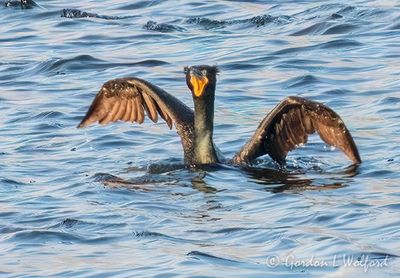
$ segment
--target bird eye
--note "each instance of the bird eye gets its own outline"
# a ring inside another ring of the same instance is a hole
[[[184,68],[184,72],[185,74],[189,73],[189,67],[185,66]]]
[[[205,69],[201,71],[202,75],[206,76],[207,75],[207,71]]]

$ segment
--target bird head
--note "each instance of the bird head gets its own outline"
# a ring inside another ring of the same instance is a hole
[[[199,65],[201,66],[195,66],[185,67],[184,70],[186,77],[186,82],[193,95],[193,97],[200,98],[209,94],[213,94],[215,91],[216,80],[216,76],[218,72],[218,68],[215,66]]]

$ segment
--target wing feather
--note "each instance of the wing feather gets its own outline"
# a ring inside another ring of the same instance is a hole
[[[126,102],[126,109],[124,114],[121,119],[122,121],[129,122],[130,116],[131,116],[132,106],[130,100],[131,102],[131,99],[127,99]]]
[[[78,127],[85,127],[98,121],[102,124],[107,124],[118,120],[143,123],[146,114],[153,122],[158,122],[158,114],[165,120],[171,129],[173,123],[180,125],[187,123],[192,124],[193,118],[193,111],[177,99],[159,88],[146,81],[136,78],[123,78],[109,81],[104,84],[94,100],[86,115]]]
[[[133,77],[110,80],[103,84],[84,117],[78,127],[82,128],[94,123],[98,122],[103,125],[120,120],[128,122],[135,122],[142,124],[145,119],[145,110],[148,117],[154,122],[158,122],[158,114],[165,121],[171,130],[174,124],[180,136],[185,153],[193,151],[194,115],[193,111],[178,99],[160,88],[144,80]]]
[[[129,104],[131,108],[131,113],[130,115],[129,122],[133,122],[132,123],[136,121],[137,116],[135,115],[137,115],[135,102],[131,97],[130,102]]]
[[[287,154],[298,146],[307,142],[309,134],[317,132],[323,141],[329,145],[337,147],[342,151],[355,163],[361,163],[361,159],[354,141],[350,133],[338,114],[328,107],[320,103],[311,101],[300,97],[289,97],[276,106],[262,121],[253,136],[237,154],[233,158],[233,163],[247,163],[262,155],[268,154],[280,164],[284,164]]]
[[[156,107],[153,100],[146,94],[144,94],[142,95],[145,103],[144,108],[145,106],[146,112],[148,116],[152,121],[156,123],[158,120],[157,108]]]
[[[113,119],[115,114],[116,114],[119,109],[120,105],[120,102],[119,101],[112,103],[108,103],[110,107],[112,107],[111,111],[106,113],[104,118],[100,120],[100,124],[108,124],[110,122],[114,121]],[[106,110],[105,108],[104,110]],[[95,116],[94,114],[93,116]]]
[[[169,128],[172,129],[172,121],[171,116],[168,115],[168,112],[160,108],[160,106],[155,103],[156,107],[157,110],[160,115],[166,122]]]
[[[119,107],[118,111],[114,114],[113,119],[112,121],[114,122],[122,119],[123,115],[125,114],[127,103],[127,99],[123,98],[124,99],[119,100]]]
[[[136,97],[135,100],[137,115],[137,119],[136,121],[140,124],[142,124],[144,121],[144,109],[142,105],[142,98],[140,95]]]

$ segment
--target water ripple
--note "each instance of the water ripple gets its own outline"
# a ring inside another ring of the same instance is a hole
[[[108,20],[117,20],[122,19],[133,18],[137,16],[115,16],[101,15],[99,14],[82,11],[78,9],[62,9],[60,13],[61,17],[70,18],[70,19],[79,18],[96,18]]]
[[[353,24],[349,24],[343,23],[345,24],[339,24],[331,27],[324,32],[323,35],[340,34],[347,33],[352,31],[358,28],[358,26]]]
[[[24,9],[20,1],[12,1],[10,9],[0,3],[1,60],[0,65],[0,193],[0,273],[6,276],[85,276],[157,277],[194,276],[221,277],[287,277],[364,276],[362,267],[289,267],[281,263],[272,268],[266,265],[267,258],[277,256],[283,260],[289,254],[300,260],[313,258],[330,262],[335,258],[347,256],[358,262],[367,256],[376,262],[389,261],[385,267],[369,269],[367,273],[374,277],[389,276],[398,273],[400,228],[399,213],[400,150],[399,145],[399,39],[400,6],[392,1],[355,1],[351,3],[318,1],[235,1],[114,1],[112,6],[93,0],[85,0],[74,3],[63,1],[40,1],[30,9]],[[216,64],[222,69],[218,76],[215,109],[214,141],[228,159],[251,137],[259,122],[287,95],[299,95],[327,104],[340,114],[353,135],[363,159],[362,165],[353,166],[340,151],[327,148],[317,135],[309,137],[308,144],[289,153],[286,167],[280,167],[267,156],[261,157],[250,166],[237,168],[230,165],[210,167],[188,167],[184,165],[180,137],[162,123],[156,124],[146,121],[142,125],[119,123],[82,129],[75,128],[104,81],[123,76],[137,76],[160,86],[192,108],[193,102],[182,72],[183,65]]]
[[[52,58],[43,62],[41,62],[24,73],[27,74],[33,74],[31,75],[41,73],[64,74],[71,71],[85,71],[98,70],[96,71],[117,67],[132,67],[136,66],[145,67],[152,67],[164,65],[169,64],[163,60],[150,59],[134,62],[127,62],[123,63],[113,62],[108,62],[101,59],[96,58],[90,55],[84,54],[68,58]]]
[[[316,46],[316,47],[324,49],[336,48],[334,49],[342,48],[346,48],[357,47],[362,45],[362,43],[352,39],[336,39],[338,40],[333,40],[326,43],[323,43]]]
[[[188,253],[187,256],[189,256],[200,259],[204,259],[208,261],[212,261],[212,263],[231,265],[233,264],[231,263],[241,263],[241,262],[231,259],[224,258],[213,255],[198,251],[192,251]]]
[[[206,29],[215,29],[224,28],[228,26],[242,24],[248,24],[256,27],[260,27],[270,23],[283,24],[287,24],[293,19],[289,16],[272,16],[267,14],[265,15],[261,15],[245,19],[229,20],[217,20],[208,18],[198,17],[188,19],[185,23],[191,24],[195,24],[200,26]]]
[[[288,88],[292,88],[306,86],[312,84],[320,83],[321,81],[317,78],[312,75],[307,75],[305,76],[297,77],[287,81],[284,83],[287,83]]]
[[[7,7],[19,7],[23,9],[30,9],[38,6],[34,1],[30,0],[5,0],[4,4],[6,8]]]
[[[151,31],[155,31],[163,33],[174,32],[174,31],[183,32],[185,31],[185,29],[181,27],[175,25],[163,23],[158,23],[154,21],[148,21],[144,26],[144,28]]]

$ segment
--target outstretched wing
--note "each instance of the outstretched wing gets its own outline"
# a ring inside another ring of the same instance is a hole
[[[160,88],[142,79],[131,77],[127,78],[123,78],[111,80],[105,83],[97,94],[84,118],[78,126],[78,128],[82,128],[94,123],[106,124],[120,120],[120,121],[143,123],[146,114],[153,122],[158,122],[158,116],[165,120],[171,130],[173,123],[181,137],[184,150],[187,151],[192,148],[193,140],[193,128],[194,114],[192,110],[179,100]]]
[[[299,97],[288,97],[276,106],[262,121],[255,132],[253,136],[233,158],[233,162],[238,164],[243,163],[247,163],[260,156],[268,154],[276,161],[283,165],[288,152],[307,142],[308,135],[317,132],[323,141],[342,150],[354,163],[362,163],[358,150],[352,137],[349,131],[338,114],[328,107],[320,103],[312,101]]]

